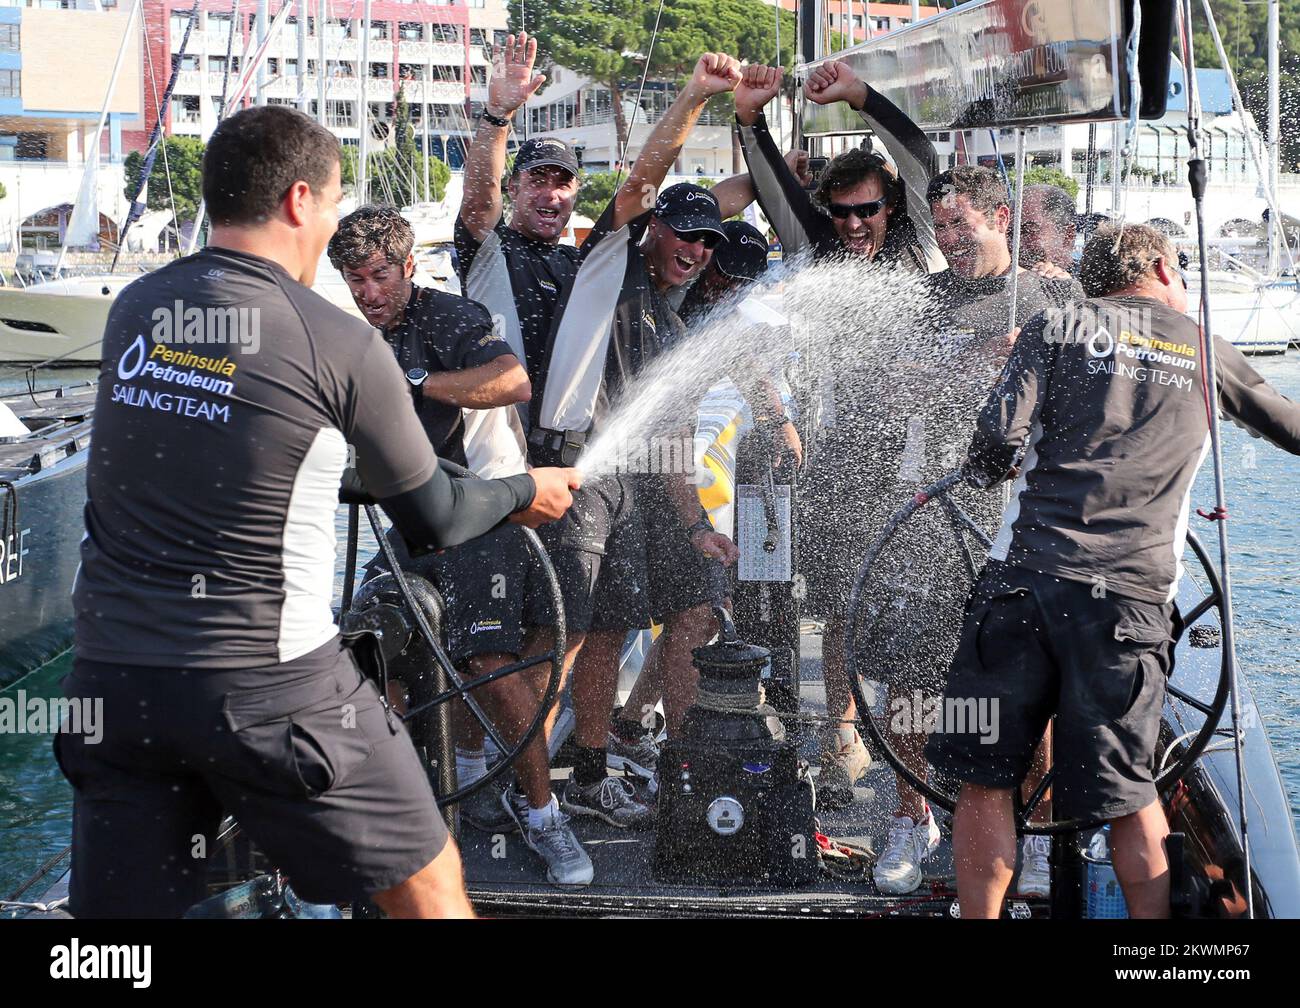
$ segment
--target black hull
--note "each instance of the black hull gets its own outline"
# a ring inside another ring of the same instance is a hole
[[[36,397],[9,398],[6,404],[36,432],[32,437],[0,443],[0,478],[13,486],[0,488],[4,520],[0,548],[0,688],[8,684],[67,649],[72,640],[72,586],[79,560],[79,543],[82,538],[91,411],[94,391],[84,388],[74,393],[38,393]]]

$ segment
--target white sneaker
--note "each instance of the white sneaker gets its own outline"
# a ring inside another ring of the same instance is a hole
[[[1044,897],[1050,895],[1050,859],[1051,844],[1049,836],[1029,835],[1023,838],[1022,847],[1022,864],[1018,879],[1017,891],[1020,895]]]
[[[907,816],[893,818],[889,829],[886,848],[879,858],[873,870],[873,879],[878,890],[882,893],[896,895],[911,893],[920,886],[922,879],[922,863],[939,847],[940,831],[932,815],[927,811],[926,819],[917,825]]]

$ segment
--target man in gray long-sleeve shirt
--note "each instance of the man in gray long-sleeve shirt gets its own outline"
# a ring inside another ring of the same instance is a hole
[[[962,703],[991,711],[998,730],[992,737],[967,732],[935,733],[926,751],[932,763],[964,781],[953,828],[962,917],[997,917],[1014,865],[1012,795],[1049,718],[1056,714],[1054,800],[1065,816],[1110,821],[1115,868],[1132,917],[1165,917],[1169,907],[1169,870],[1162,842],[1169,830],[1154,787],[1155,748],[1178,620],[1174,606],[1195,475],[1209,447],[1202,333],[1186,315],[1187,295],[1172,244],[1152,227],[1131,225],[1098,233],[1085,249],[1080,271],[1091,299],[1063,312],[1042,314],[1026,327],[980,418],[967,465],[970,482],[984,487],[1013,476],[1017,481],[986,571],[972,594],[943,709]],[[1218,407],[1239,424],[1293,454],[1300,454],[1300,408],[1270,388],[1229,343],[1216,338]]]

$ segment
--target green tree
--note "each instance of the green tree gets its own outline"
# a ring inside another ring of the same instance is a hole
[[[164,148],[158,152],[151,175],[146,205],[151,210],[173,210],[178,223],[193,221],[197,215],[197,208],[202,196],[201,171],[204,143],[196,137],[169,136],[164,139]],[[138,193],[144,158],[140,152],[132,152],[125,158],[123,167],[127,195]]]
[[[1046,184],[1056,186],[1067,191],[1071,197],[1077,199],[1080,186],[1077,180],[1056,167],[1048,166],[1032,166],[1025,171],[1025,185]]]
[[[548,66],[563,66],[583,74],[604,85],[611,93],[616,131],[620,146],[626,142],[629,127],[623,109],[624,92],[637,89],[643,73],[653,80],[678,80],[689,74],[700,55],[707,51],[722,51],[741,59],[794,66],[795,22],[792,12],[781,11],[781,53],[776,53],[776,10],[759,0],[677,0],[663,9],[652,52],[651,43],[658,5],[624,0],[555,0],[546,7],[536,28],[540,56]],[[715,112],[729,106],[729,97],[723,94],[714,100]]]
[[[601,172],[582,175],[581,186],[575,205],[577,212],[594,220],[598,219],[613,197],[622,178],[617,172]]]
[[[416,134],[404,88],[399,88],[394,105],[391,130],[392,143],[388,147],[368,153],[368,198],[403,207],[424,200],[424,174],[426,158],[417,145]],[[440,158],[429,157],[430,199],[435,202],[443,199],[451,170]],[[356,187],[359,148],[348,145],[343,147],[341,158],[341,178],[343,185]]]

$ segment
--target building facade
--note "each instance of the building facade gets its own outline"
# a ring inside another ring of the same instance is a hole
[[[372,150],[389,136],[399,87],[407,100],[418,143],[422,145],[427,125],[430,150],[456,168],[463,163],[465,147],[485,98],[492,46],[504,37],[508,16],[503,0],[456,0],[446,3],[415,3],[398,0],[373,0],[363,68],[360,5],[352,0],[299,0],[267,48],[265,100],[269,103],[291,104],[318,118],[322,76],[325,84],[325,124],[346,144],[358,144],[363,117],[370,127]],[[157,79],[161,96],[174,56],[180,55],[180,73],[163,118],[166,133],[206,137],[215,125],[222,93],[231,91],[258,39],[256,5],[241,2],[236,23],[232,0],[199,0],[199,17],[185,42],[193,0],[144,0],[149,47],[145,57],[144,75]],[[151,87],[146,89],[144,122],[151,128],[159,109]],[[141,149],[147,141],[147,129],[127,137],[128,146]],[[258,100],[255,86],[240,104]],[[323,63],[320,56],[321,30],[326,48]],[[300,27],[305,28],[305,44],[300,45]]]
[[[25,0],[0,6],[0,181],[5,194],[0,203],[0,249],[58,247],[85,174],[86,157],[91,156],[100,114],[106,112],[105,129],[100,139],[99,166],[93,174],[92,186],[101,220],[98,244],[116,241],[116,221],[124,209],[121,161],[126,131],[138,128],[143,116],[143,86],[139,21],[127,37],[128,13],[87,0]],[[126,44],[112,97],[107,96],[118,53]],[[75,72],[70,72],[69,53],[75,53]]]

